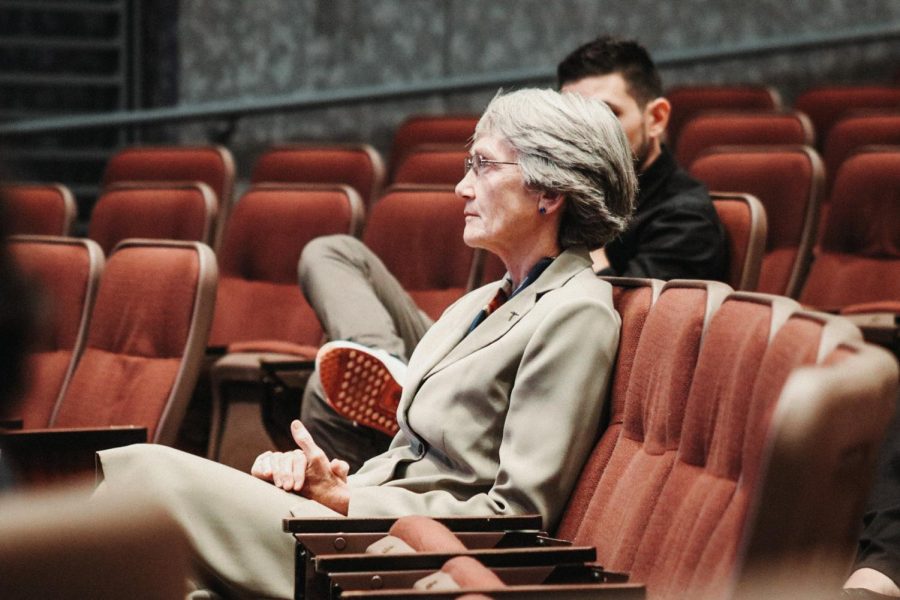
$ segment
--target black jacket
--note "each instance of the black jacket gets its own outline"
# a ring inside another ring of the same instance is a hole
[[[625,232],[604,247],[611,267],[603,270],[599,274],[635,277],[651,277],[665,280],[677,278],[709,279],[724,280],[727,274],[727,253],[724,232],[705,186],[692,178],[678,166],[668,149],[663,146],[661,155],[639,177],[639,193],[633,218]]]

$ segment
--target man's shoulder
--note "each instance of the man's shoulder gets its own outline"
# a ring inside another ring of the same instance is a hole
[[[665,210],[679,208],[677,209],[696,210],[704,212],[713,210],[712,200],[706,185],[691,176],[686,170],[676,165],[659,188],[655,198],[648,208],[656,208]]]

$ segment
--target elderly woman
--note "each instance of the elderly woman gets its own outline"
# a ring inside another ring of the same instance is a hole
[[[498,254],[509,271],[505,279],[473,291],[452,305],[420,340],[410,358],[398,414],[401,429],[387,450],[347,478],[345,465],[325,455],[298,420],[291,425],[299,451],[263,454],[254,467],[255,477],[165,447],[135,446],[99,454],[104,478],[98,494],[129,487],[142,488],[166,501],[192,538],[208,583],[227,593],[289,598],[292,588],[292,539],[279,530],[282,516],[348,515],[352,516],[541,514],[548,528],[556,522],[597,433],[605,390],[617,347],[619,319],[612,306],[611,287],[592,273],[588,250],[602,245],[623,229],[631,212],[636,182],[628,143],[614,115],[603,103],[576,95],[531,89],[495,96],[478,124],[464,177],[455,190],[465,201],[465,243]]]

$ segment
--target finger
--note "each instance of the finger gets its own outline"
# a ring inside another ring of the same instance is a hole
[[[349,464],[345,461],[338,459],[331,459],[330,466],[331,470],[335,475],[341,479],[346,480],[348,476],[349,472]]]
[[[289,453],[284,453],[280,456],[279,465],[279,482],[277,485],[286,491],[292,490],[294,481],[293,476],[293,452]]]
[[[274,453],[271,460],[272,462],[273,479],[272,481],[275,486],[281,487],[284,477],[284,453]]]
[[[311,435],[302,423],[298,420],[293,420],[291,427],[292,435],[295,441],[306,456],[307,471],[312,470],[318,474],[323,475],[330,472],[330,468],[328,458],[313,440]]]
[[[272,474],[271,457],[273,453],[270,450],[257,457],[251,469],[251,474],[256,477],[262,479],[271,479]]]
[[[298,450],[293,451],[293,487],[293,491],[298,492],[301,490],[305,481],[305,475],[307,464],[307,460],[303,451],[298,449]]]
[[[315,444],[310,433],[301,421],[295,419],[291,424],[291,433],[294,440],[298,447],[306,453],[309,454],[309,452]]]

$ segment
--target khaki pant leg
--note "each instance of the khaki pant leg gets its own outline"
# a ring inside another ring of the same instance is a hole
[[[335,512],[319,504],[281,490],[248,474],[205,459],[160,445],[136,445],[98,453],[98,463],[103,478],[96,492],[98,496],[136,492],[151,495],[167,509],[186,532],[194,550],[198,583],[229,596],[263,598],[292,598],[294,588],[294,539],[282,530],[282,519],[289,516],[337,516]]]

